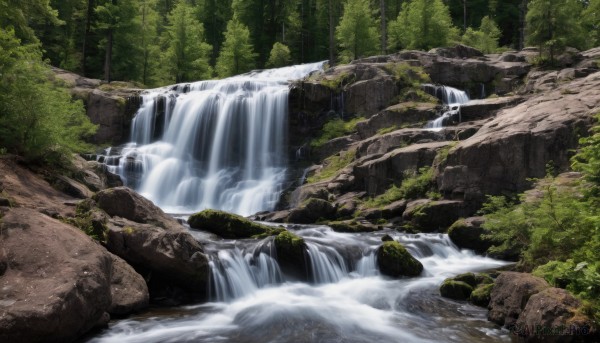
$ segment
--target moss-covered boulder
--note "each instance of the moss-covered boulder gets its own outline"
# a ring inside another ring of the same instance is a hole
[[[452,278],[453,281],[459,281],[464,282],[468,284],[472,287],[476,287],[478,283],[477,280],[477,276],[473,273],[470,272],[466,273],[460,274]]]
[[[481,284],[474,289],[471,294],[469,300],[475,305],[482,307],[487,307],[490,301],[490,297],[493,287],[493,283],[489,283],[485,284]]]
[[[224,238],[234,239],[239,238],[243,238],[260,237],[275,234],[281,231],[280,229],[257,223],[238,215],[216,210],[212,210],[208,209],[197,213],[189,217],[188,222],[191,228],[205,230]]]
[[[303,238],[296,235],[291,232],[286,230],[278,234],[274,240],[275,244],[278,262],[284,274],[291,276],[300,280],[306,281],[308,279],[307,260],[306,254],[307,248],[306,244]]]
[[[440,294],[444,297],[456,300],[468,300],[473,290],[473,287],[467,283],[462,281],[457,281],[450,279],[446,279],[443,283],[440,288]]]
[[[459,219],[452,224],[448,230],[449,237],[455,245],[461,248],[474,250],[476,253],[483,254],[492,245],[492,241],[488,239],[484,236],[485,232],[484,228],[482,226],[484,222],[484,217],[470,217],[465,219]]]
[[[410,254],[400,243],[393,241],[385,241],[377,252],[377,260],[380,271],[382,274],[393,277],[408,276],[419,276],[423,270],[423,265]]]
[[[310,198],[304,202],[298,207],[292,210],[288,218],[288,222],[291,223],[305,224],[314,223],[320,220],[333,219],[336,212],[336,207],[326,200],[315,198]]]
[[[354,220],[349,220],[347,221],[338,221],[328,222],[327,225],[331,227],[334,231],[339,232],[351,232],[349,233],[358,232],[371,232],[381,230],[377,225],[369,224],[364,224]]]

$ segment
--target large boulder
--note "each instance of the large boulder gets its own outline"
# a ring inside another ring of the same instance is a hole
[[[186,231],[182,229],[175,229],[165,230],[154,225],[137,223],[123,218],[114,217],[107,223],[106,240],[106,248],[132,265],[140,273],[149,280],[150,295],[155,299],[161,297],[173,297],[175,301],[185,301],[197,299],[203,299],[206,295],[206,289],[209,273],[208,260],[201,245]],[[166,294],[173,286],[177,287],[177,294]]]
[[[441,296],[452,299],[457,300],[465,300],[469,299],[473,290],[473,287],[467,283],[462,281],[458,281],[447,279],[442,284],[440,287],[440,292]]]
[[[310,198],[304,202],[298,207],[293,209],[290,213],[287,221],[291,223],[304,224],[314,223],[319,220],[328,219],[332,219],[337,209],[328,201],[315,198]]]
[[[598,338],[594,321],[588,317],[582,314],[582,303],[565,290],[558,288],[548,288],[540,292],[531,296],[516,323],[513,331],[526,338],[528,342],[567,342],[578,341],[582,338],[591,341]]]
[[[300,280],[307,280],[309,271],[307,261],[307,247],[304,239],[286,230],[277,235],[274,241],[277,255],[277,259],[284,273]]]
[[[249,238],[255,236],[261,236],[274,234],[280,231],[275,228],[254,222],[241,216],[217,210],[212,210],[208,209],[189,216],[188,223],[191,228],[203,230],[216,234],[221,237],[234,239],[237,238]]]
[[[485,220],[484,217],[470,217],[463,219],[458,219],[452,224],[448,230],[448,234],[453,243],[459,247],[465,249],[470,249],[480,254],[484,254],[492,244],[492,242],[484,237],[485,231],[482,226]]]
[[[509,328],[514,326],[529,300],[531,296],[551,287],[544,279],[526,273],[508,272],[502,272],[496,280],[490,296],[488,320]]]
[[[470,211],[469,207],[462,201],[458,200],[440,200],[434,201],[427,199],[420,199],[408,203],[402,216],[406,223],[412,228],[421,232],[442,232],[459,218],[468,215]]]
[[[421,274],[423,270],[423,265],[417,260],[399,243],[395,241],[386,241],[377,249],[377,262],[381,273],[390,277],[413,276],[417,276]]]
[[[147,285],[143,277],[135,271],[136,270],[119,257],[111,254],[112,260],[112,267],[110,283],[110,288],[112,301],[108,311],[112,315],[116,316],[125,315],[141,310],[149,306],[149,294]]]
[[[106,324],[108,317],[107,312],[123,303],[118,299],[112,299],[112,291],[117,292],[115,278],[112,277],[114,268],[124,270],[128,269],[114,258],[102,247],[79,230],[71,226],[27,208],[15,208],[7,211],[3,217],[1,226],[0,273],[0,342],[67,342],[72,341],[96,326]],[[128,284],[139,277],[131,274],[122,274],[120,284]],[[136,309],[143,307],[141,303]]]
[[[175,230],[183,228],[173,217],[167,215],[150,201],[128,187],[117,187],[101,191],[95,194],[93,198],[96,202],[98,207],[112,217],[116,216],[128,219],[137,223],[150,224],[168,230]]]
[[[470,296],[469,301],[473,303],[474,305],[486,308],[488,307],[491,297],[491,292],[493,288],[493,283],[489,283],[485,284],[481,284],[476,287],[472,292]]]
[[[437,182],[440,191],[448,195],[483,201],[485,194],[499,194],[503,192],[521,192],[531,187],[530,178],[541,178],[545,176],[547,164],[551,161],[559,172],[570,168],[570,158],[580,136],[585,134],[593,122],[593,115],[600,110],[600,71],[586,77],[566,83],[554,90],[530,98],[516,107],[501,110],[494,119],[486,123],[475,135],[461,142],[450,151],[445,163],[439,164]]]

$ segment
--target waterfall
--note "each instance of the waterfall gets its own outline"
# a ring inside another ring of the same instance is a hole
[[[323,67],[323,62],[310,64],[254,72],[221,80],[212,80],[179,85],[147,91],[143,96],[143,103],[132,121],[131,142],[122,149],[118,164],[112,168],[123,178],[124,182],[168,212],[175,213],[189,213],[208,208],[219,209],[243,215],[274,209],[286,178],[287,156],[286,146],[289,81],[301,78]]]
[[[450,117],[458,115],[460,120],[460,106],[470,100],[466,92],[460,90],[452,87],[427,84],[421,86],[427,93],[436,97],[444,104],[446,109],[440,117],[426,124],[426,128],[434,130],[441,130],[445,121]]]

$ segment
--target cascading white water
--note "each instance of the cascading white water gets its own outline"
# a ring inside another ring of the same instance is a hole
[[[121,175],[127,186],[132,187],[166,211],[173,213],[191,213],[207,208],[219,209],[243,215],[249,215],[259,211],[272,210],[278,201],[286,175],[287,158],[285,148],[286,141],[289,81],[301,78],[314,71],[322,68],[323,62],[255,72],[217,81],[204,81],[153,90],[143,94],[143,103],[132,123],[131,142],[123,148],[119,164],[114,171]]]
[[[441,86],[429,84],[425,84],[421,86],[426,92],[440,99],[447,109],[440,117],[427,123],[426,128],[437,131],[442,129],[444,121],[450,117],[456,115],[460,115],[460,106],[470,100],[466,92],[449,86]]]
[[[152,313],[118,322],[91,342],[245,342],[249,343],[280,342],[351,342],[355,343],[380,342],[500,342],[511,341],[508,333],[496,328],[485,319],[485,310],[441,298],[437,290],[443,279],[459,273],[500,267],[507,263],[479,256],[469,251],[457,249],[445,234],[423,234],[411,235],[388,231],[357,234],[337,233],[324,226],[307,226],[293,231],[305,239],[309,248],[314,283],[290,282],[280,273],[272,256],[272,237],[261,241],[249,240],[205,242],[208,253],[220,258],[211,262],[213,273],[213,286],[224,290],[215,302],[181,308],[177,314],[166,317],[158,317]],[[424,274],[420,277],[395,280],[379,276],[375,253],[384,234],[388,234],[405,246],[410,253],[424,264]]]

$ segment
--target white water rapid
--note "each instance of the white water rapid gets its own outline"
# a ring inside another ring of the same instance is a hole
[[[435,96],[442,101],[446,109],[440,117],[427,123],[426,128],[429,129],[438,131],[442,129],[445,121],[447,121],[450,117],[458,115],[460,120],[460,106],[470,100],[466,92],[449,86],[441,86],[429,84],[421,85],[425,91],[431,95]]]
[[[143,103],[132,122],[131,142],[122,149],[120,157],[111,170],[120,174],[126,185],[133,188],[169,213],[192,213],[206,208],[219,209],[243,215],[250,215],[259,211],[272,210],[278,201],[282,185],[286,178],[287,156],[286,146],[289,81],[299,79],[314,71],[322,68],[323,62],[315,63],[249,73],[222,80],[215,80],[184,84],[148,91],[143,96]]]
[[[212,259],[211,294],[212,302],[165,311],[160,309],[111,324],[110,328],[88,342],[97,343],[207,342],[268,343],[348,342],[352,343],[433,342],[510,342],[509,332],[498,329],[485,319],[486,311],[463,302],[450,301],[439,296],[438,288],[444,278],[464,272],[484,270],[504,266],[503,262],[475,255],[469,251],[457,249],[445,234],[426,234],[410,235],[389,231],[355,234],[337,233],[324,226],[297,226],[287,228],[304,238],[308,246],[307,255],[311,282],[301,282],[288,278],[277,262],[272,237],[261,240],[217,240],[209,234],[194,232],[195,236],[201,240]],[[394,280],[378,275],[376,251],[384,234],[388,234],[403,244],[425,267],[421,277]]]

